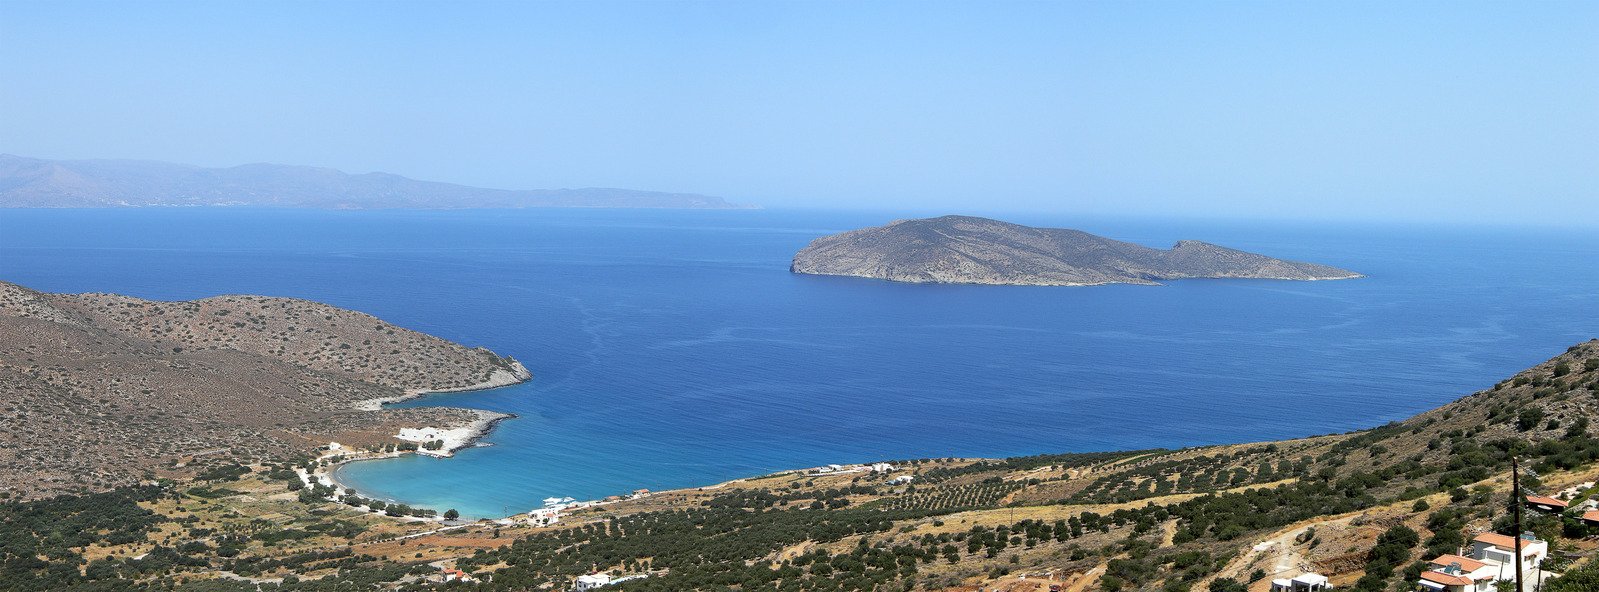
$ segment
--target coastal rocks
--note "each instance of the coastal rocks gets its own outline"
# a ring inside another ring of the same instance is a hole
[[[976,217],[946,216],[937,218],[895,221],[885,226],[863,229],[817,238],[794,256],[790,271],[800,274],[850,276],[914,283],[956,283],[1002,285],[1079,286],[1118,283],[1156,285],[1158,280],[1193,278],[1235,278],[1301,280],[1348,279],[1362,277],[1359,273],[1324,265],[1283,260],[1197,241],[1181,241],[1166,251],[1068,229],[1036,228]]]
[[[446,424],[453,427],[438,428],[434,427],[402,428],[395,438],[400,440],[418,443],[417,453],[437,457],[450,457],[457,450],[471,446],[490,432],[497,422],[515,417],[514,415],[480,410],[461,410],[472,414],[474,419],[464,426],[458,423]],[[384,405],[432,394],[466,392],[510,386],[531,380],[532,374],[522,363],[510,358],[499,358],[505,366],[492,370],[486,380],[469,385],[436,389],[414,389],[401,396],[368,399],[356,402],[354,409],[361,411],[381,411]],[[440,442],[440,447],[430,449],[424,445],[432,442]]]
[[[394,438],[419,444],[417,453],[437,457],[450,457],[457,450],[470,446],[488,433],[497,422],[514,417],[513,415],[480,410],[471,410],[476,418],[468,425],[446,428],[431,427],[409,428],[402,428]],[[428,446],[437,442],[437,448]]]
[[[502,358],[503,367],[494,368],[485,380],[468,385],[421,389],[412,389],[399,396],[383,397],[360,400],[353,405],[355,409],[363,411],[379,411],[386,405],[433,394],[466,392],[510,386],[531,380],[533,374],[522,364],[513,358]]]
[[[504,367],[495,368],[484,381],[464,386],[437,388],[414,391],[416,395],[476,391],[509,386],[530,380],[532,376],[531,372],[518,361],[508,358],[503,359]],[[488,350],[481,350],[491,354]]]

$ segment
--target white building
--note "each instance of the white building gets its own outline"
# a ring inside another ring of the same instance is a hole
[[[1505,574],[1499,575],[1497,579],[1513,579],[1516,538],[1495,533],[1485,533],[1473,538],[1470,558],[1480,561],[1503,565]],[[1522,571],[1530,571],[1539,567],[1548,554],[1548,544],[1528,533],[1522,535],[1520,543],[1522,555]]]
[[[894,465],[887,463],[875,463],[869,466],[872,472],[891,472],[895,470]]]
[[[612,578],[607,574],[599,573],[579,576],[576,580],[572,588],[573,592],[579,592],[597,589],[612,583]]]
[[[559,514],[560,508],[554,507],[547,507],[531,510],[528,514],[529,517],[528,522],[535,526],[549,526],[559,522]]]
[[[888,485],[895,485],[908,484],[914,480],[914,475],[902,475],[893,479],[892,479],[887,482]]]
[[[1481,561],[1452,554],[1443,555],[1429,561],[1429,569],[1421,574],[1419,585],[1422,590],[1441,592],[1493,592],[1502,567],[1497,562]]]
[[[1333,587],[1328,583],[1328,578],[1319,574],[1311,573],[1305,573],[1290,579],[1277,579],[1272,581],[1271,592],[1320,592],[1329,590]]]

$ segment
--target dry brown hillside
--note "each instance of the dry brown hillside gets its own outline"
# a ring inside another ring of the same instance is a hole
[[[715,590],[824,592],[902,590],[1128,592],[1264,592],[1273,580],[1316,570],[1342,589],[1373,592],[1413,589],[1428,559],[1459,552],[1479,533],[1516,531],[1508,514],[1510,458],[1520,458],[1524,490],[1564,498],[1577,508],[1563,514],[1528,510],[1522,528],[1549,542],[1552,553],[1538,579],[1598,577],[1599,527],[1581,522],[1582,504],[1599,501],[1599,442],[1592,425],[1599,398],[1599,341],[1587,341],[1489,388],[1405,421],[1361,431],[1291,440],[1164,450],[1053,454],[1003,459],[901,459],[885,469],[796,470],[703,487],[608,499],[607,503],[565,511],[554,526],[482,522],[443,529],[431,522],[379,522],[346,499],[295,492],[300,478],[277,462],[236,481],[186,482],[24,504],[0,504],[0,517],[51,562],[6,561],[11,581],[69,580],[75,552],[90,560],[84,578],[135,580],[137,589],[248,592],[255,583],[206,578],[302,578],[295,590],[310,590],[346,580],[370,582],[373,589],[427,589],[413,577],[453,565],[482,579],[479,590],[568,589],[576,576],[597,571],[648,576],[615,586],[633,592]],[[67,347],[94,361],[138,343],[92,333]],[[129,526],[69,539],[59,523]],[[84,320],[55,307],[33,312],[57,327]],[[210,355],[247,355],[220,348],[172,362],[196,365]]]
[[[104,294],[45,294],[0,281],[0,486],[12,496],[33,497],[65,492],[101,490],[210,461],[280,457],[334,440],[357,443],[382,442],[401,425],[466,423],[479,416],[469,411],[436,409],[369,412],[357,408],[362,401],[399,398],[412,391],[460,389],[525,380],[525,370],[513,360],[398,327],[364,314],[303,300],[230,295],[190,302],[157,302]]]

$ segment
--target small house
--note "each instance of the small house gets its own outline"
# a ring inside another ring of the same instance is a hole
[[[1515,548],[1517,543],[1517,538],[1495,533],[1485,533],[1473,538],[1470,558],[1480,561],[1504,564],[1507,570],[1513,572],[1516,558]],[[1539,540],[1530,533],[1525,533],[1520,538],[1522,569],[1528,571],[1537,568],[1547,556],[1548,548],[1547,542]]]
[[[1525,499],[1528,506],[1533,509],[1545,512],[1564,512],[1568,506],[1568,502],[1551,497],[1528,495]]]
[[[1277,579],[1272,581],[1271,592],[1323,592],[1332,588],[1326,576],[1314,573],[1305,573],[1290,579]]]
[[[1450,592],[1477,592],[1476,583],[1467,576],[1447,571],[1432,570],[1422,572],[1419,580],[1420,590],[1425,591]]]
[[[1420,590],[1442,592],[1493,592],[1495,588],[1494,584],[1501,574],[1502,566],[1497,563],[1480,561],[1456,555],[1448,554],[1430,560],[1427,571],[1422,572],[1420,579]]]
[[[1581,520],[1591,526],[1599,526],[1599,509],[1594,510],[1589,510],[1583,513],[1581,517]]]
[[[580,592],[597,589],[612,584],[612,578],[607,574],[599,573],[580,576],[576,579],[572,588],[572,592]]]
[[[528,522],[534,526],[540,527],[553,525],[559,522],[559,514],[560,508],[556,507],[547,507],[531,510],[528,514]]]

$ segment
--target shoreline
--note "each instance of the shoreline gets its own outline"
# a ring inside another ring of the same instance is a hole
[[[489,434],[502,421],[517,418],[515,414],[461,407],[453,407],[471,412],[477,417],[465,425],[457,425],[441,430],[443,446],[437,450],[422,449],[386,452],[348,451],[341,447],[331,448],[317,457],[318,466],[310,471],[296,469],[305,485],[320,484],[335,488],[335,496],[346,491],[363,498],[412,505],[407,502],[369,494],[337,478],[337,471],[346,465],[357,462],[393,459],[409,455],[417,455],[443,459],[452,457],[456,451],[473,447]],[[532,373],[519,361],[511,359],[509,368],[496,369],[487,380],[467,386],[438,389],[411,389],[396,397],[385,397],[356,401],[354,408],[361,411],[378,412],[388,405],[436,394],[464,393],[489,390],[521,384],[532,380]],[[441,518],[423,518],[402,516],[396,518],[403,521],[428,521],[447,522]],[[345,506],[366,513],[372,513],[368,506]],[[320,467],[320,461],[328,461],[335,458],[341,459]],[[341,503],[336,499],[329,499],[334,503]]]
[[[442,457],[450,457],[455,450],[476,447],[477,443],[490,434],[500,422],[519,417],[513,413],[502,413],[483,410],[474,410],[480,413],[480,419],[472,423],[469,427],[471,431],[469,436],[462,441],[460,445],[454,448],[446,447],[443,451],[447,453]]]
[[[406,390],[398,397],[381,397],[354,402],[354,409],[362,411],[380,411],[387,405],[411,400],[436,394],[460,393],[494,389],[523,383],[532,380],[532,373],[519,361],[511,359],[511,367],[496,369],[487,380],[467,386],[436,389],[416,389]]]
[[[380,452],[358,452],[352,453],[334,449],[326,452],[317,458],[318,462],[340,457],[345,457],[338,461],[307,471],[297,468],[296,472],[307,487],[317,484],[332,487],[336,490],[331,498],[325,498],[328,503],[336,504],[347,510],[390,518],[403,522],[449,522],[441,517],[391,516],[380,510],[375,510],[369,505],[350,506],[338,498],[345,492],[369,500],[410,505],[400,500],[394,500],[370,495],[336,479],[335,474],[339,468],[354,462],[399,458],[412,452],[408,451]],[[355,458],[348,458],[353,455],[361,455]]]
[[[441,447],[435,450],[420,448],[421,444],[429,440],[416,440],[402,436],[396,438],[419,445],[417,450],[407,452],[440,458],[451,458],[456,451],[472,447],[483,438],[487,436],[499,422],[517,417],[513,414],[468,408],[451,408],[466,410],[477,417],[465,425],[438,430],[430,440],[441,442]]]
[[[1094,287],[1124,285],[1161,287],[1168,284],[1163,283],[1187,280],[1259,280],[1301,282],[1338,281],[1367,278],[1368,276],[1358,273],[1342,276],[1289,277],[1271,276],[1201,276],[1158,278],[1144,281],[1112,280],[1093,282],[1062,282],[1023,280],[1017,281],[968,281],[904,279],[854,273],[840,273],[796,270],[791,265],[790,273],[796,275],[865,279],[912,285],[986,286],[1043,287],[1059,287],[1063,288]]]

